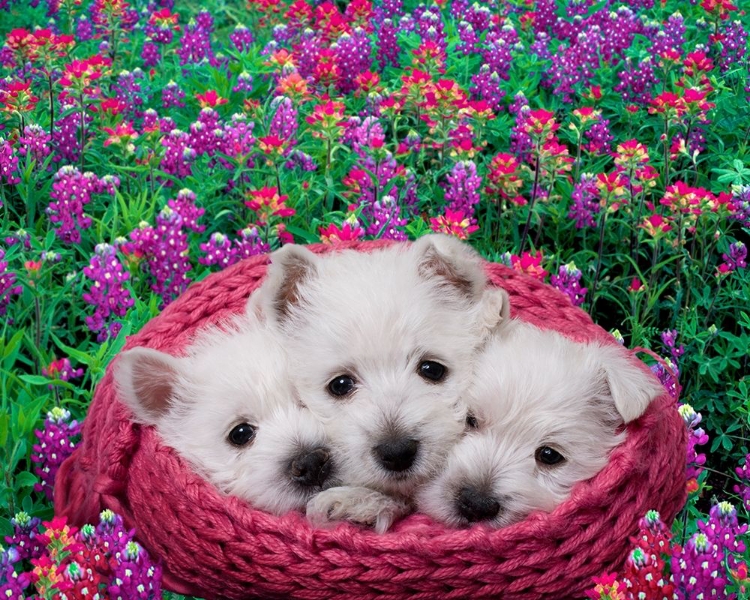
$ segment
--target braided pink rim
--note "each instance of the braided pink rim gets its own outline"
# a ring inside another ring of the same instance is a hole
[[[313,530],[299,513],[276,517],[253,509],[236,498],[223,497],[193,472],[170,449],[161,445],[153,430],[131,425],[126,409],[116,398],[110,367],[97,387],[84,427],[82,443],[57,474],[55,509],[76,525],[98,520],[98,512],[107,507],[122,515],[151,554],[164,560],[167,588],[208,598],[292,598],[313,600],[490,598],[507,600],[564,599],[580,597],[593,576],[622,567],[641,516],[653,508],[670,524],[686,499],[685,477],[686,429],[666,392],[640,419],[628,426],[628,439],[613,452],[609,464],[595,478],[576,487],[570,499],[550,514],[535,514],[515,525],[495,532],[480,526],[464,530],[449,530],[420,515],[412,515],[383,536],[346,524],[331,530]],[[146,346],[176,353],[188,343],[197,330],[242,310],[248,296],[264,278],[268,257],[258,255],[194,284],[186,293],[129,340],[126,347]],[[513,315],[577,339],[616,343],[612,337],[553,288],[498,264],[485,265],[492,281],[510,294]],[[387,241],[346,243],[340,246],[368,252],[386,245]],[[311,250],[327,253],[331,247],[316,244]]]

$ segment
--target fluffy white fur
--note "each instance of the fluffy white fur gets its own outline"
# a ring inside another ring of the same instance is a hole
[[[663,392],[657,380],[633,364],[624,350],[616,346],[576,343],[553,331],[545,331],[512,319],[487,345],[480,356],[468,403],[478,425],[453,448],[442,473],[418,492],[418,509],[451,526],[465,526],[474,521],[484,521],[494,527],[505,526],[520,520],[534,510],[550,511],[568,497],[575,483],[594,477],[606,464],[611,450],[624,440],[623,424],[639,417],[651,401]],[[466,504],[465,497],[467,493],[475,502],[496,503],[497,515],[479,518]],[[557,465],[546,465],[534,458],[541,447],[550,447],[565,458]]]
[[[320,486],[301,483],[293,478],[292,463],[316,450],[328,453],[326,435],[321,425],[307,410],[300,406],[291,383],[284,351],[268,328],[246,318],[203,333],[189,349],[186,356],[178,358],[151,349],[136,348],[123,353],[116,365],[115,377],[121,399],[129,406],[137,422],[155,426],[163,440],[191,463],[195,469],[222,491],[245,499],[256,507],[276,514],[302,509]],[[241,422],[255,427],[255,436],[246,446],[238,447],[228,442],[228,434]],[[319,472],[321,482],[326,469]]]
[[[381,532],[406,510],[416,488],[439,472],[450,449],[465,430],[466,409],[461,400],[471,376],[475,352],[507,312],[507,295],[487,288],[487,279],[477,254],[466,245],[448,236],[424,237],[412,245],[397,245],[368,254],[347,250],[320,256],[298,246],[287,246],[273,255],[267,280],[249,310],[263,315],[284,335],[296,384],[307,406],[324,425],[336,457],[338,479],[344,487],[325,490],[308,505],[308,518],[317,523],[345,519],[374,525]],[[375,447],[388,440],[415,440],[419,446],[413,464],[401,472],[387,469],[378,458]],[[447,368],[447,376],[439,382],[426,381],[418,372],[419,365],[425,360],[436,361]],[[339,375],[349,375],[356,383],[353,393],[344,398],[329,394],[328,384]]]

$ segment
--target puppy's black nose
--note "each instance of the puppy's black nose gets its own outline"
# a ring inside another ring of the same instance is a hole
[[[464,487],[459,492],[457,500],[457,508],[460,514],[470,522],[489,520],[496,517],[500,510],[500,503],[494,498],[472,487]]]
[[[330,473],[331,469],[331,463],[330,452],[325,448],[318,448],[311,451],[304,452],[299,455],[291,462],[289,470],[292,480],[298,484],[304,486],[321,486]]]
[[[398,472],[404,471],[410,468],[414,462],[418,452],[419,442],[416,440],[408,438],[400,438],[385,441],[374,448],[375,453],[379,461],[383,467],[391,471]]]

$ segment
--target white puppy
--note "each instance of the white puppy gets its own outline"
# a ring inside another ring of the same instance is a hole
[[[285,338],[296,383],[308,407],[324,424],[336,458],[339,486],[323,491],[307,505],[308,518],[317,524],[344,519],[374,526],[378,532],[385,531],[396,518],[410,510],[414,490],[437,473],[449,451],[465,430],[466,410],[460,400],[470,379],[476,349],[498,322],[506,296],[488,292],[482,261],[470,247],[448,236],[428,236],[410,245],[395,245],[369,253],[346,250],[319,256],[292,244],[273,254],[267,280],[249,308],[266,316]]]
[[[120,398],[129,406],[137,422],[154,426],[166,444],[172,447],[222,492],[243,498],[256,507],[276,514],[303,509],[310,498],[320,490],[333,465],[322,426],[298,401],[289,376],[284,352],[269,329],[244,317],[221,328],[213,328],[204,333],[188,348],[186,356],[179,358],[147,348],[135,348],[124,352],[116,364],[115,378]]]
[[[482,521],[493,527],[502,527],[520,520],[534,510],[550,511],[567,498],[576,483],[593,477],[606,465],[611,450],[626,438],[623,425],[641,416],[652,400],[664,392],[658,381],[632,361],[624,349],[614,345],[576,343],[553,331],[545,331],[516,320],[510,320],[481,353],[469,401],[473,428],[452,451],[441,474],[418,492],[418,509],[451,526],[463,526]]]

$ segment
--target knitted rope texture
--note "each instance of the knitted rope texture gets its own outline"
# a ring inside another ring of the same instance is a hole
[[[97,388],[84,425],[82,444],[58,471],[54,507],[74,525],[95,521],[99,512],[107,507],[122,515],[150,553],[164,561],[167,588],[208,598],[292,598],[304,600],[350,600],[354,598],[388,600],[481,599],[528,600],[581,598],[593,576],[622,567],[639,520],[649,509],[656,509],[669,524],[685,502],[686,429],[668,394],[655,401],[644,416],[629,426],[627,440],[613,452],[608,465],[594,479],[576,487],[571,498],[550,514],[535,514],[520,523],[494,532],[482,527],[460,530],[445,529],[421,515],[412,515],[383,536],[346,524],[330,530],[312,529],[299,513],[276,517],[253,509],[238,499],[223,496],[193,472],[172,450],[162,445],[153,429],[131,425],[127,409],[117,400],[110,367]],[[192,286],[185,294],[128,341],[126,348],[143,345],[178,355],[199,329],[243,310],[247,298],[263,279],[269,258],[261,255],[241,262]],[[486,264],[492,281],[509,292],[513,314],[543,328],[552,328],[576,340],[616,341],[555,289],[498,264]],[[344,246],[367,252],[383,246],[384,242],[358,242]],[[319,244],[310,248],[323,253],[330,248]]]

